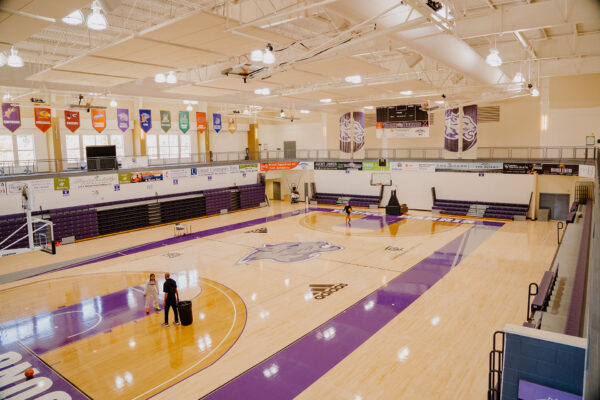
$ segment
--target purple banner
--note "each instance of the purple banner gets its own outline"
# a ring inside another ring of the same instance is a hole
[[[20,108],[19,104],[13,103],[2,103],[2,117],[3,125],[9,130],[14,133],[21,125],[21,121]]]
[[[452,152],[458,152],[459,130],[459,109],[457,108],[445,110],[445,123],[444,142],[444,146],[445,150]]]
[[[123,132],[127,131],[129,128],[129,109],[119,108],[117,110],[117,118],[118,128]]]
[[[352,151],[351,133],[352,125],[351,119],[351,115],[349,112],[344,114],[340,117],[339,124],[339,148],[342,152],[349,153]]]
[[[463,106],[463,115],[462,148],[462,152],[467,151],[475,147],[477,143],[477,131],[478,113],[478,109],[477,105]]]
[[[139,110],[140,120],[140,125],[143,130],[147,133],[152,127],[151,112],[151,110],[147,109],[141,109]]]
[[[365,143],[364,112],[353,112],[353,152],[360,151],[358,150],[362,149]]]

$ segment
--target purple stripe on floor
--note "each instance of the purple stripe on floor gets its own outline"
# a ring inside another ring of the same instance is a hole
[[[462,259],[495,232],[501,224],[490,226],[478,224],[382,287],[282,350],[203,398],[206,399],[276,399],[281,400],[294,398],[316,381],[371,337],[405,309],[442,278]]]
[[[63,346],[139,319],[146,316],[144,306],[144,298],[142,288],[131,288],[89,299],[76,304],[32,317],[16,321],[11,321],[0,324],[0,350],[4,351],[4,347],[19,341],[28,347],[37,354],[40,355]]]
[[[2,381],[0,381],[0,399],[27,399],[32,398],[43,399],[64,399],[83,400],[89,398],[68,381],[33,354],[23,344],[14,341],[12,344],[2,347],[2,353],[0,353],[0,376],[2,376]],[[28,368],[34,369],[34,375],[32,379],[26,380],[23,372]]]

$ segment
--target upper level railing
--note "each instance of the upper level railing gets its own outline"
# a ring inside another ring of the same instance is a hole
[[[466,159],[454,158],[441,147],[432,147],[428,148],[366,148],[362,156],[352,155],[339,150],[323,149],[302,149],[289,152],[282,150],[265,150],[258,152],[216,152],[192,154],[186,157],[172,158],[148,157],[148,168],[157,168],[161,167],[196,164],[218,164],[252,162],[265,162],[287,160],[344,160],[381,159],[409,161],[414,160],[440,160],[449,161]],[[513,161],[536,162],[548,161],[555,162],[591,162],[595,160],[596,149],[592,147],[565,147],[553,146],[551,147],[478,147],[476,160],[481,161]],[[10,161],[0,161],[0,176],[42,173],[87,171],[87,164],[85,160],[64,158],[66,159],[40,159],[16,162]],[[135,156],[118,157],[120,162],[124,160]]]

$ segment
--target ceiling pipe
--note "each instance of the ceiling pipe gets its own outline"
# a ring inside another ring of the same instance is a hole
[[[489,66],[481,56],[465,42],[451,34],[440,32],[436,26],[432,25],[394,33],[393,36],[413,50],[434,60],[438,61],[459,72],[468,78],[485,84],[494,85],[501,83],[508,83],[512,80],[499,68]],[[342,3],[336,3],[326,6],[332,9],[338,14],[342,15],[351,20],[357,21],[374,16],[393,5],[397,4],[397,0],[377,0],[366,2],[362,0],[347,0]],[[387,28],[402,23],[405,10],[396,9],[375,21],[379,28]],[[420,17],[419,13],[414,13],[413,19]]]

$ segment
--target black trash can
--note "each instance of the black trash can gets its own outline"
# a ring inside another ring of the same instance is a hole
[[[178,310],[179,316],[180,321],[183,326],[191,325],[193,321],[192,309],[192,305],[191,301],[180,301],[177,306]]]

